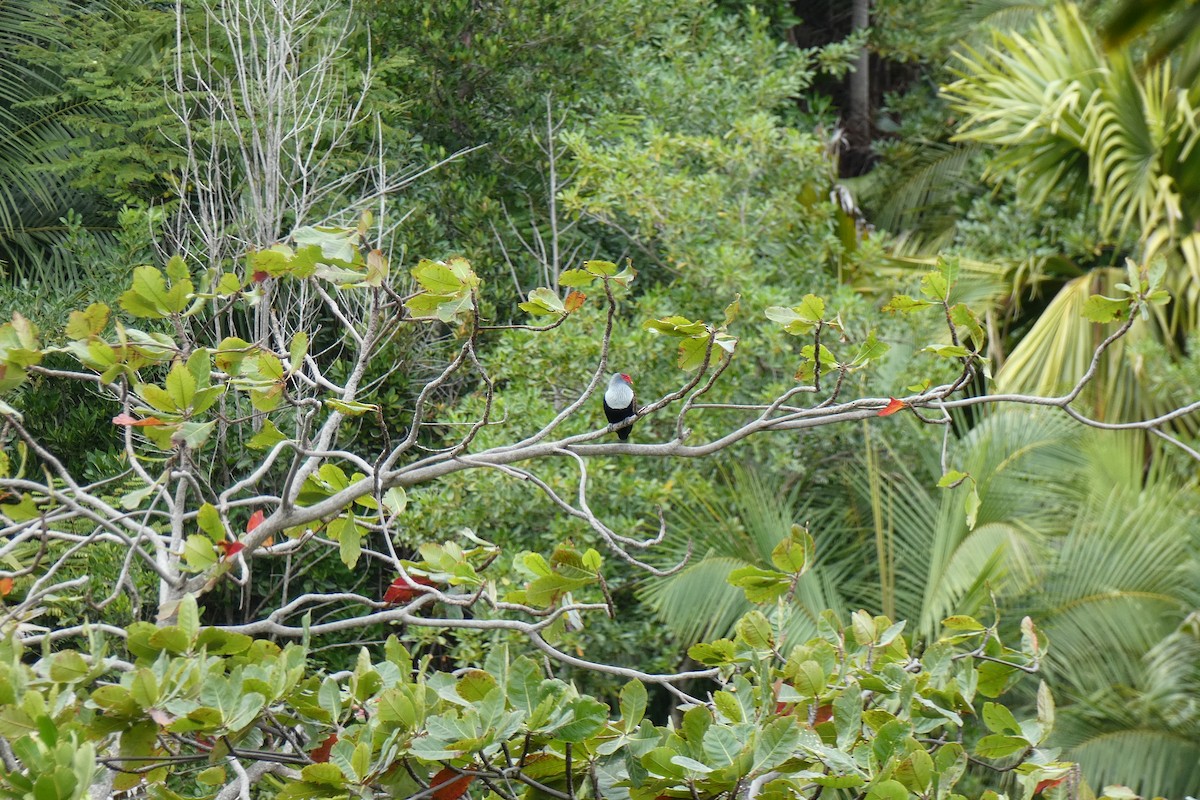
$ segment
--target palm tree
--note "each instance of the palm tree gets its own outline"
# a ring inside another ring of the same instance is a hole
[[[1060,745],[1083,764],[1092,783],[1119,782],[1175,797],[1194,791],[1200,709],[1192,699],[1200,683],[1198,622],[1200,615],[1200,532],[1193,486],[1182,486],[1164,469],[1142,475],[1138,437],[1082,430],[1061,416],[1011,408],[986,417],[955,445],[950,463],[973,476],[982,500],[975,526],[968,527],[962,507],[965,489],[933,489],[941,469],[935,457],[924,463],[896,452],[875,433],[865,439],[862,457],[833,483],[785,492],[751,472],[734,470],[725,491],[696,490],[681,518],[700,556],[688,569],[645,591],[644,597],[674,634],[687,641],[726,634],[749,605],[733,587],[721,585],[731,569],[748,564],[769,568],[769,552],[795,522],[808,522],[818,544],[818,561],[781,615],[787,636],[810,636],[821,609],[832,608],[843,617],[859,607],[909,621],[909,633],[924,641],[937,635],[942,618],[960,612],[991,620],[994,605],[1011,627],[1029,613],[1050,640],[1045,673],[1060,703]]]
[[[961,58],[960,78],[943,90],[963,118],[957,139],[997,147],[988,172],[1012,180],[1028,203],[1088,210],[1100,237],[1112,243],[1117,268],[1123,255],[1144,266],[1163,259],[1168,265],[1164,285],[1174,296],[1169,312],[1154,317],[1150,335],[1177,356],[1186,337],[1200,322],[1200,231],[1200,89],[1181,80],[1171,58],[1140,62],[1131,44],[1106,51],[1074,5],[1062,5],[1024,34],[999,34],[985,51],[968,50]],[[1121,280],[1114,271],[1098,270],[1069,281],[996,376],[1001,391],[1062,390],[1076,380],[1082,370],[1067,368],[1095,344],[1096,329],[1072,312],[1087,295]],[[1109,420],[1151,416],[1160,410],[1148,393],[1139,389],[1135,367],[1119,348],[1107,353],[1107,379],[1091,402]],[[1046,352],[1061,353],[1061,358],[1046,358]]]

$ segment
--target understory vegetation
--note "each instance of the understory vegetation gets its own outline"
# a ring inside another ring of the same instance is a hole
[[[617,0],[181,0],[13,0],[0,6],[0,777],[3,798],[380,798],[505,800],[1127,798],[1200,796],[1200,399],[1200,2],[1089,2]],[[637,394],[631,418],[609,425],[601,404],[611,375],[625,373]]]

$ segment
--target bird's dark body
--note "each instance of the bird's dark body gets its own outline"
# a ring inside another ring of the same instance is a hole
[[[632,402],[627,408],[612,408],[605,403],[604,408],[605,416],[610,424],[615,424],[624,420],[633,415],[634,411]],[[628,440],[632,428],[632,424],[618,431],[618,436],[620,440],[624,441]]]

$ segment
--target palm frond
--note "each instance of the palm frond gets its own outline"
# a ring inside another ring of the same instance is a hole
[[[1080,763],[1090,783],[1096,786],[1119,784],[1128,786],[1143,796],[1183,797],[1195,793],[1200,785],[1200,740],[1195,733],[1174,733],[1155,727],[1094,731],[1081,742],[1067,751],[1068,757]]]

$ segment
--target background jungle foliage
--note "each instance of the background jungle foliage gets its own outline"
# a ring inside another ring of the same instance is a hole
[[[939,254],[956,256],[964,272],[963,298],[986,305],[991,391],[1064,392],[1085,369],[1098,329],[1079,314],[1086,297],[1121,281],[1126,257],[1163,264],[1174,302],[1109,354],[1079,407],[1108,422],[1149,417],[1194,398],[1200,270],[1200,90],[1194,2],[1159,3],[1148,17],[1136,2],[1075,4],[878,0],[869,31],[854,31],[845,3],[688,0],[531,0],[514,4],[453,0],[330,0],[340,85],[362,95],[361,113],[331,171],[352,176],[364,158],[388,162],[395,174],[418,176],[375,206],[394,260],[466,255],[492,288],[488,308],[507,309],[584,258],[630,259],[639,274],[612,356],[647,398],[668,389],[674,365],[645,358],[652,334],[626,321],[673,306],[712,320],[737,294],[753,306],[790,305],[809,292],[823,293],[847,312],[870,309],[914,279]],[[1045,675],[1060,703],[1056,741],[1097,786],[1112,782],[1171,797],[1200,793],[1200,539],[1194,468],[1155,438],[1082,429],[1046,415],[1012,410],[957,420],[949,456],[979,478],[979,522],[966,528],[960,490],[938,489],[940,436],[915,422],[745,443],[722,460],[694,464],[605,462],[594,484],[596,512],[633,535],[655,523],[640,511],[659,503],[696,556],[685,572],[653,585],[630,573],[611,585],[622,616],[576,634],[594,657],[651,671],[682,668],[688,644],[725,633],[746,608],[724,577],[733,567],[763,563],[794,521],[807,522],[820,542],[820,562],[801,586],[790,622],[799,641],[813,636],[819,610],[868,610],[905,620],[918,640],[949,614],[1035,616],[1053,644]],[[68,310],[115,297],[132,264],[161,262],[180,213],[201,200],[187,174],[179,96],[204,92],[175,74],[191,57],[170,4],[12,0],[0,6],[0,317],[20,308],[48,331],[62,328]],[[588,532],[503,476],[471,474],[413,495],[410,545],[463,525],[501,543],[535,550]],[[544,421],[586,378],[577,367],[597,353],[600,308],[574,338],[515,337],[481,354],[493,375],[510,388],[498,414]],[[108,410],[30,387],[18,401],[35,431],[106,473]],[[711,401],[764,399],[791,384],[796,341],[750,320],[738,334],[764,357],[736,362]],[[385,392],[398,409],[430,375],[449,339],[446,332],[401,339]],[[885,395],[935,367],[913,351],[917,323],[893,318],[882,333],[893,349],[867,388]],[[871,75],[869,151],[844,137],[849,75],[864,43]],[[422,632],[410,644],[451,664],[481,663],[493,639],[485,634]],[[308,589],[383,591],[390,577],[326,561],[303,572]],[[209,597],[208,615],[230,621],[254,614],[279,578],[264,571],[247,591]],[[351,180],[285,226],[347,220],[370,187]],[[445,400],[453,419],[476,418],[467,384]],[[201,31],[216,3],[185,2],[186,25]],[[202,129],[213,152],[248,118]],[[350,650],[331,640],[319,655],[335,667]],[[129,603],[110,610],[122,625],[146,613]],[[231,56],[218,39],[209,55],[218,72]],[[578,674],[596,692],[615,692],[617,684]],[[646,422],[633,435],[647,440],[670,434]],[[1182,419],[1172,435],[1194,443],[1194,427]],[[65,606],[55,612],[73,622],[86,612]],[[368,419],[357,435],[380,437]]]

